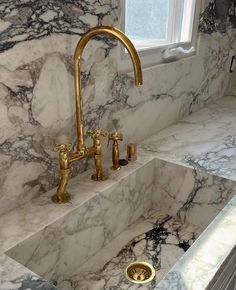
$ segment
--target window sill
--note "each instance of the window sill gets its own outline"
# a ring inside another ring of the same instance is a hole
[[[175,62],[175,61],[193,56],[197,54],[196,48],[189,43],[180,43],[176,44],[166,45],[153,49],[153,48],[142,50],[137,50],[140,57],[142,69],[146,69],[151,68],[155,66],[167,63]],[[119,72],[130,72],[133,70],[132,63],[127,51],[126,53],[123,48],[118,49],[119,57],[118,68]]]

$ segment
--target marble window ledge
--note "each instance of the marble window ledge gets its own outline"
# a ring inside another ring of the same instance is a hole
[[[176,163],[225,178],[236,182],[236,129],[234,125],[236,121],[235,111],[236,107],[236,97],[224,97],[203,109],[161,132],[143,143],[139,148],[139,157],[138,161],[118,173],[111,176],[110,180],[102,184],[95,184],[89,180],[90,171],[70,181],[70,190],[73,196],[73,203],[60,206],[48,202],[53,190],[19,208],[1,217],[0,240],[1,263],[0,270],[0,290],[11,289],[12,284],[17,289],[31,289],[29,284],[41,283],[47,289],[55,289],[55,287],[45,282],[30,271],[6,256],[4,252],[59,218],[103,191],[134,171],[148,163],[155,158],[163,159],[169,162]],[[189,259],[193,260],[193,254],[197,256],[195,266],[201,268],[204,264],[204,252],[209,242],[209,236],[214,239],[212,250],[219,255],[219,261],[202,283],[205,289],[219,269],[228,253],[232,250],[236,242],[236,238],[231,236],[232,226],[236,227],[236,201],[234,197],[212,223],[190,250],[181,259],[156,289],[166,289],[168,283],[180,283],[181,289],[200,289],[196,287],[192,288],[188,286],[195,281],[196,276],[191,277],[183,284],[183,277],[189,270]],[[222,230],[230,236],[226,246],[222,242],[222,252],[217,249],[218,239]],[[80,187],[80,195],[76,194]],[[224,228],[220,227],[223,222]]]

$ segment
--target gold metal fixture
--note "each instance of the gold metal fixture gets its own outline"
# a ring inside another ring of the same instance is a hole
[[[127,146],[127,158],[129,161],[133,161],[137,160],[137,145],[133,143],[129,144]]]
[[[102,158],[101,137],[107,136],[107,133],[99,129],[89,132],[89,136],[93,139],[93,147],[87,148],[85,144],[83,114],[83,109],[81,95],[81,83],[80,79],[81,73],[80,63],[82,54],[85,47],[89,40],[100,34],[114,37],[124,45],[130,55],[133,65],[135,77],[135,84],[138,86],[143,84],[141,66],[139,57],[136,50],[131,42],[124,33],[114,27],[106,26],[99,26],[89,30],[88,32],[83,35],[77,45],[74,56],[74,78],[76,102],[76,114],[77,136],[77,149],[75,153],[70,153],[70,144],[62,144],[56,145],[56,149],[59,153],[60,167],[60,180],[57,192],[52,198],[53,201],[57,203],[63,203],[68,202],[70,198],[66,191],[69,178],[69,166],[72,162],[77,161],[90,156],[94,157],[96,172],[92,177],[94,180],[101,181],[105,180],[107,178],[104,173],[102,167]]]
[[[123,141],[123,135],[122,133],[114,132],[112,134],[111,132],[108,136],[109,141],[113,141],[112,152],[112,163],[113,161],[112,169],[115,170],[119,170],[121,168],[119,164],[119,146],[118,141]]]
[[[153,266],[146,262],[134,262],[127,266],[127,267],[125,270],[125,275],[127,279],[131,282],[138,284],[142,284],[147,283],[154,279],[155,275],[155,270],[153,267]]]

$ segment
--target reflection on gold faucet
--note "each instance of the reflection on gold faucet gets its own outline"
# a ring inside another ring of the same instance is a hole
[[[113,133],[109,133],[108,137],[109,141],[113,141],[112,150],[112,164],[113,162],[112,169],[115,170],[119,170],[121,168],[119,162],[119,146],[118,141],[123,141],[123,134],[121,133],[115,132],[111,132]]]
[[[81,97],[81,86],[80,77],[81,73],[80,66],[81,57],[84,49],[89,40],[98,35],[103,34],[112,36],[121,42],[127,50],[131,58],[133,65],[135,77],[135,84],[138,86],[143,84],[141,66],[139,57],[136,50],[131,42],[124,33],[114,27],[106,26],[99,26],[89,30],[89,31],[82,36],[76,48],[74,56],[74,78],[76,102],[77,139],[78,140],[77,147],[77,152],[69,154],[70,148],[70,144],[64,144],[56,145],[56,149],[59,153],[60,165],[60,180],[57,192],[52,198],[53,201],[57,203],[64,203],[69,201],[70,197],[66,192],[66,188],[69,178],[69,167],[70,163],[80,160],[86,157],[93,156],[95,160],[96,173],[91,177],[95,180],[100,181],[107,179],[102,168],[102,159],[101,138],[109,135],[105,132],[99,129],[89,132],[89,136],[93,139],[93,147],[87,148],[85,144],[84,130],[82,102]]]

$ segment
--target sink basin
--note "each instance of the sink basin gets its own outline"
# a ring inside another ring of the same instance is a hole
[[[137,289],[140,285],[129,282],[124,275],[124,268],[132,261],[145,261],[151,263],[156,271],[156,278],[141,289],[154,289],[165,275],[192,245],[197,238],[213,220],[236,192],[235,182],[176,164],[154,158],[133,170],[125,169],[126,174],[121,173],[117,180],[110,185],[109,180],[92,196],[73,208],[70,212],[50,223],[45,227],[7,251],[6,254],[40,276],[54,283],[58,288],[67,290],[74,289],[86,290],[113,289]]]

